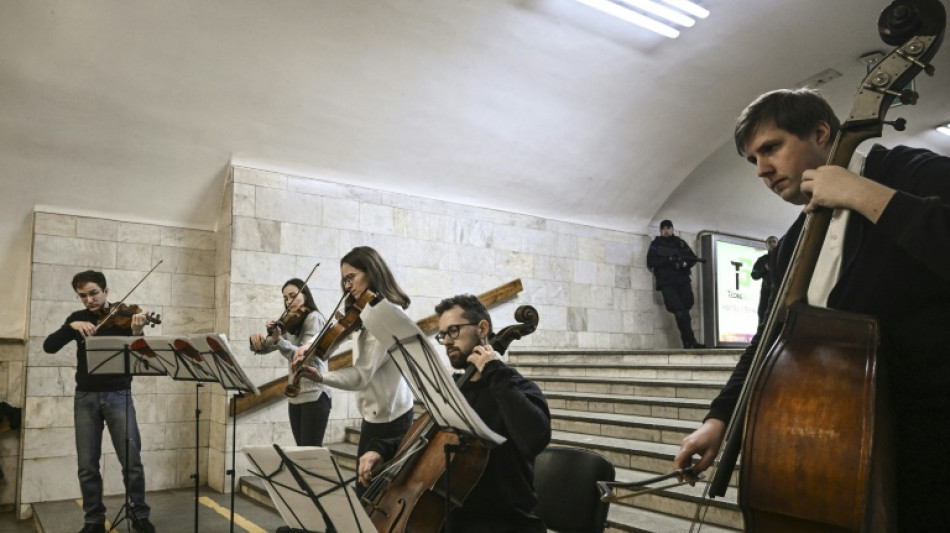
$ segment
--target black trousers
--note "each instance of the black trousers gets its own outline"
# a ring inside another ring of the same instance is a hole
[[[689,313],[694,304],[694,298],[691,283],[687,282],[665,285],[660,288],[666,309],[674,315],[684,347],[692,347],[696,342],[695,336],[691,327],[691,319]]]
[[[322,446],[332,405],[331,397],[324,393],[315,401],[297,404],[289,403],[288,408],[290,423],[295,442],[299,446]]]
[[[413,410],[411,409],[404,414],[389,422],[383,423],[373,423],[369,422],[364,419],[361,424],[360,438],[358,443],[357,460],[367,451],[369,444],[373,439],[380,438],[384,438],[403,437],[409,429],[413,421]],[[366,489],[363,485],[357,482],[355,485],[355,491],[358,497],[362,497]]]

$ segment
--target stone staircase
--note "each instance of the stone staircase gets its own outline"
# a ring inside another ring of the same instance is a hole
[[[736,350],[648,351],[579,351],[510,351],[509,363],[538,384],[547,398],[552,415],[552,445],[586,448],[606,456],[615,465],[618,481],[634,481],[669,472],[681,439],[700,425],[709,403],[726,381],[739,357]],[[611,504],[607,532],[662,533],[687,532],[705,488],[704,481],[694,487],[684,486],[669,488]],[[704,533],[734,532],[742,529],[742,519],[735,502],[735,473],[726,498],[711,500],[705,512]],[[344,443],[328,444],[342,468],[355,470],[358,429],[349,428]]]

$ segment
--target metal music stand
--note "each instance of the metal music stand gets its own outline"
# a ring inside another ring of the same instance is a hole
[[[142,337],[124,337],[104,336],[85,339],[88,374],[93,375],[157,376],[168,374],[168,361],[152,350],[148,342]],[[127,518],[131,523],[130,514],[131,508],[129,492],[128,463],[130,459],[129,405],[132,401],[131,394],[125,404],[125,464],[123,464],[124,503],[112,521],[112,527],[116,529]]]
[[[506,438],[496,433],[485,424],[464,397],[453,379],[444,356],[440,356],[423,332],[402,310],[387,300],[383,300],[361,311],[361,319],[364,326],[375,338],[384,343],[389,339],[391,344],[387,351],[408,383],[416,398],[422,402],[437,426],[442,430],[453,431],[460,436],[458,445],[446,444],[444,449],[445,457],[445,494],[450,494],[451,454],[467,452],[469,445],[460,437],[469,436],[481,440],[488,446],[498,446],[505,442]],[[451,532],[451,506],[449,498],[445,498],[445,533]]]
[[[87,353],[94,350],[96,363],[95,368],[99,374],[124,374],[126,368],[135,371],[134,375],[169,375],[176,381],[196,381],[195,398],[195,471],[191,478],[195,480],[195,532],[198,533],[198,516],[200,492],[200,426],[199,389],[206,382],[219,382],[226,391],[245,392],[259,394],[259,390],[249,379],[239,364],[223,334],[209,333],[184,336],[153,336],[146,339],[139,337],[92,337],[87,340]],[[228,472],[232,477],[231,520],[231,532],[234,528],[234,468]],[[232,446],[236,441],[236,418]],[[92,361],[87,354],[90,370],[94,368]],[[232,448],[232,467],[235,456]],[[118,355],[127,353],[125,359]]]
[[[281,516],[290,527],[311,533],[375,533],[376,529],[363,509],[354,491],[347,486],[339,467],[328,449],[323,447],[282,447],[275,445],[247,446],[242,450],[257,470],[250,473],[261,478],[270,496]]]

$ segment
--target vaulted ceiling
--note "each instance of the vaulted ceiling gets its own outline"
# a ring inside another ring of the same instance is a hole
[[[752,2],[704,0],[712,15],[670,41],[569,0],[223,0],[140,2],[113,0],[13,0],[0,3],[0,174],[2,182],[0,254],[22,262],[25,223],[33,207],[206,228],[213,227],[228,161],[331,180],[642,233],[661,218],[673,218],[682,231],[709,229],[760,237],[780,231],[796,213],[757,184],[753,170],[734,153],[730,136],[736,114],[756,95],[770,89],[795,86],[829,67],[843,74],[822,87],[842,116],[866,68],[857,59],[866,52],[889,49],[878,39],[876,23],[885,0],[759,0]],[[920,106],[899,111],[911,123],[903,135],[888,132],[885,143],[907,142],[950,153],[950,140],[931,129],[950,120],[950,51],[938,55],[936,77],[919,79]],[[18,273],[22,267],[5,265],[2,274]]]

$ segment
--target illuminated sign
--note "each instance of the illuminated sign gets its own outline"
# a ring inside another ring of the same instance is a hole
[[[763,242],[739,237],[704,232],[699,235],[701,256],[708,260],[702,267],[701,286],[703,298],[703,317],[704,341],[707,346],[745,346],[750,342],[756,331],[758,324],[757,312],[762,280],[753,280],[750,275],[755,261],[767,251]]]

